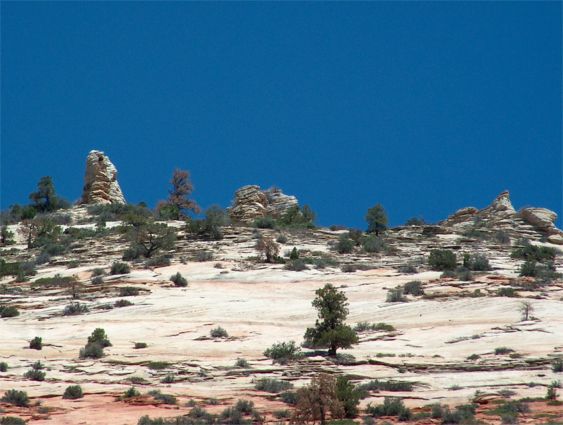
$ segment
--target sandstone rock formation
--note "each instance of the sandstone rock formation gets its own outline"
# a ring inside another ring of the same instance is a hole
[[[556,213],[544,208],[525,208],[517,213],[512,205],[508,191],[504,191],[496,197],[492,204],[481,210],[471,207],[460,209],[439,224],[458,232],[464,232],[471,229],[478,229],[482,232],[503,230],[512,236],[518,238],[539,239],[546,237],[549,242],[557,244],[563,244],[563,232],[555,227]]]
[[[93,150],[87,155],[85,178],[81,204],[125,204],[126,202],[117,179],[117,171],[115,167],[108,157],[101,151]]]
[[[286,195],[278,188],[273,188],[266,190],[262,190],[258,185],[250,185],[242,187],[235,192],[235,198],[229,212],[231,219],[235,221],[248,223],[253,221],[257,218],[268,216],[276,218],[281,216],[290,208],[298,205],[297,197]]]

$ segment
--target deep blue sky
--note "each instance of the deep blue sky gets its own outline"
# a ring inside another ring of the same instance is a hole
[[[244,184],[275,185],[313,207],[321,224],[364,225],[365,209],[381,201],[394,225],[415,215],[434,222],[465,206],[486,207],[501,190],[510,189],[514,206],[543,206],[562,213],[561,84],[561,2],[447,2],[291,3],[93,2],[14,2],[1,4],[2,50],[1,207],[25,202],[41,176],[51,174],[60,193],[71,201],[80,198],[86,154],[92,149],[105,150],[117,167],[122,188],[129,202],[145,201],[151,205],[167,196],[168,182],[174,167],[190,169],[196,189],[194,196],[203,207],[216,203],[227,207],[236,189]]]

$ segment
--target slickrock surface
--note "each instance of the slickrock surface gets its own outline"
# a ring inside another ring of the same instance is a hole
[[[105,276],[102,285],[89,281],[95,267],[108,271],[113,261],[119,260],[127,244],[122,233],[76,241],[70,253],[41,266],[29,282],[14,283],[12,277],[1,280],[0,303],[17,306],[21,315],[0,320],[0,361],[8,362],[9,370],[0,374],[0,394],[12,388],[28,391],[32,406],[24,409],[0,403],[5,414],[29,419],[31,424],[135,425],[141,416],[168,417],[189,413],[189,399],[215,414],[240,399],[251,399],[271,424],[280,422],[271,413],[290,408],[276,395],[255,390],[253,381],[267,376],[290,382],[296,388],[306,384],[318,371],[351,375],[356,385],[373,379],[415,382],[414,391],[372,392],[360,404],[381,403],[385,396],[398,396],[416,413],[431,403],[455,405],[469,402],[479,390],[477,417],[487,424],[500,424],[500,417],[487,413],[508,389],[514,398],[545,396],[547,385],[563,376],[551,370],[552,360],[563,357],[563,283],[560,279],[545,286],[533,286],[533,279],[517,278],[521,261],[510,257],[512,246],[487,238],[472,237],[457,232],[449,219],[444,226],[410,226],[390,230],[385,238],[389,250],[371,255],[360,251],[342,255],[330,249],[343,231],[320,230],[284,232],[288,239],[281,246],[282,256],[296,246],[305,258],[331,258],[336,262],[320,269],[313,267],[301,272],[287,271],[282,265],[256,262],[255,235],[251,227],[227,227],[221,241],[201,241],[186,235],[181,222],[170,222],[180,233],[170,266],[151,269],[133,262],[131,274]],[[343,365],[319,353],[311,353],[295,363],[278,366],[262,355],[274,342],[294,340],[301,344],[305,329],[315,323],[316,312],[311,305],[315,290],[330,282],[345,292],[350,304],[348,322],[390,323],[397,330],[361,332],[360,343],[349,350],[341,350]],[[430,250],[438,247],[452,249],[460,259],[465,252],[486,254],[494,270],[475,274],[473,282],[444,277],[424,264]],[[62,309],[72,301],[67,287],[36,287],[35,280],[56,275],[76,276],[81,283],[79,301],[89,307],[89,313],[63,317]],[[491,217],[508,215],[519,224],[510,226],[512,245],[522,236],[532,235],[533,243],[554,247],[561,252],[561,247],[539,241],[541,236],[512,212],[504,198],[486,213]],[[548,420],[563,421],[563,408],[540,401],[530,403],[531,412],[521,415],[519,424],[546,424]],[[112,343],[101,360],[79,359],[77,355],[94,329],[103,327]],[[407,296],[408,302],[386,303],[387,290],[414,280],[421,280],[425,296]],[[29,381],[22,376],[37,359],[46,365],[46,381]],[[35,254],[18,245],[2,249],[7,261],[23,260]],[[125,297],[134,305],[117,308],[120,287],[133,286],[142,289],[138,296]],[[80,383],[86,395],[82,400],[65,400],[61,397],[66,386]],[[156,402],[147,392],[156,389],[179,398],[176,406]],[[531,302],[534,310],[531,320],[523,321],[519,309],[523,300]],[[175,287],[168,278],[178,271],[189,280],[188,288]],[[128,401],[118,399],[133,384],[143,395]],[[220,325],[230,333],[228,338],[210,338],[210,330]],[[35,336],[43,337],[43,350],[29,350],[28,343]],[[515,287],[519,297],[498,296],[499,288]],[[194,260],[201,250],[212,251],[213,260],[201,262]],[[247,359],[251,368],[235,367],[237,357]],[[556,256],[555,269],[563,273],[562,255]],[[512,354],[494,354],[497,347],[510,347]],[[150,362],[166,362],[163,369],[151,369]],[[440,422],[426,419],[410,423],[433,425]],[[134,349],[134,342],[147,342],[147,349]],[[173,384],[160,382],[168,374],[175,376]],[[355,266],[356,272],[342,272],[343,265]],[[262,230],[275,238],[278,231]],[[84,208],[74,215],[85,218]],[[108,229],[120,223],[107,222]],[[500,226],[507,217],[494,221]],[[394,424],[396,418],[384,418]],[[94,228],[93,224],[76,225]]]
[[[261,190],[259,186],[255,185],[249,185],[238,189],[235,193],[235,198],[232,206],[229,210],[230,218],[237,222],[250,223],[257,218],[268,216],[276,218],[280,217],[289,209],[294,206],[298,206],[298,202],[297,197],[286,195],[278,188],[273,188],[266,190]]]
[[[92,150],[87,157],[83,193],[81,201],[82,204],[125,204],[125,199],[123,195],[117,179],[117,169],[106,154],[100,151]]]

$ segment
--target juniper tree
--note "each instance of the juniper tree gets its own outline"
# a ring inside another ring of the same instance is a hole
[[[367,233],[376,233],[377,236],[379,233],[386,230],[387,228],[388,221],[386,213],[382,205],[378,204],[368,210],[365,218],[368,224]]]
[[[318,289],[312,304],[318,311],[318,319],[316,320],[315,327],[307,329],[304,336],[305,346],[311,348],[328,348],[328,355],[335,356],[338,348],[349,348],[353,345],[358,343],[358,338],[354,330],[344,322],[349,312],[347,299],[344,293],[337,290],[332,284],[327,284],[322,288]]]

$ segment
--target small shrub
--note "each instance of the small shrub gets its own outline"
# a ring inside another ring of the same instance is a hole
[[[400,286],[397,287],[392,289],[389,289],[387,293],[386,302],[405,302],[407,301],[405,297],[403,295],[403,288]]]
[[[36,256],[34,261],[36,265],[40,265],[49,263],[51,260],[51,256],[46,252],[41,252]]]
[[[88,338],[88,343],[97,343],[103,348],[109,347],[112,346],[112,345],[108,338],[104,329],[100,328],[96,328]]]
[[[119,308],[133,305],[133,303],[125,299],[120,299],[115,301],[114,306]]]
[[[413,391],[414,387],[413,383],[406,381],[394,381],[396,380],[381,381],[376,379],[360,385],[358,387],[361,391],[365,392],[372,391],[380,391],[401,392],[403,391],[408,392]]]
[[[474,271],[485,271],[492,270],[488,260],[485,255],[481,254],[465,254],[463,261],[463,267],[469,270]]]
[[[127,390],[126,390],[122,396],[122,398],[129,398],[136,397],[140,396],[140,393],[135,387],[131,387]]]
[[[95,285],[99,285],[103,284],[104,280],[102,276],[96,276],[91,278],[91,283]]]
[[[29,399],[27,393],[23,391],[20,391],[13,389],[6,391],[0,401],[20,407],[27,407],[29,403]]]
[[[66,306],[65,307],[63,311],[63,316],[68,316],[84,314],[89,312],[89,308],[85,305],[78,302],[74,303],[72,303]]]
[[[418,271],[416,267],[413,265],[409,264],[407,265],[399,266],[398,271],[403,274],[416,274]]]
[[[5,362],[0,362],[0,372],[7,372],[8,368],[8,364]]]
[[[352,252],[355,245],[354,241],[351,239],[346,235],[341,235],[338,240],[338,241],[335,246],[336,251],[340,254],[344,254]]]
[[[252,414],[254,410],[254,403],[251,401],[239,399],[235,405],[234,408],[240,412],[244,414]]]
[[[205,250],[200,250],[196,252],[195,259],[198,262],[203,262],[212,261],[214,257],[213,252]]]
[[[528,242],[524,242],[523,247],[516,248],[512,251],[511,256],[513,258],[528,260],[539,262],[552,261],[554,260],[557,253],[555,249],[550,247],[540,246],[533,245]]]
[[[347,273],[353,273],[357,271],[357,267],[355,265],[351,264],[344,264],[346,265],[342,265],[341,268],[342,272]]]
[[[298,396],[296,392],[292,391],[285,391],[280,394],[280,397],[283,402],[290,405],[296,405],[298,400]]]
[[[14,306],[1,306],[0,304],[0,318],[7,318],[19,316],[20,313],[19,313],[18,309]]]
[[[26,425],[26,421],[20,418],[11,416],[3,416],[0,420],[0,425]]]
[[[103,348],[100,344],[96,343],[87,343],[84,348],[80,349],[79,354],[79,358],[82,359],[88,359],[86,358],[97,359],[102,358],[104,354],[103,349]]]
[[[170,374],[168,374],[163,378],[162,378],[160,382],[163,383],[170,384],[175,382],[175,380],[174,375]]]
[[[35,381],[44,381],[45,379],[46,374],[42,370],[38,370],[38,369],[33,368],[29,370],[24,374],[25,379],[26,378]]]
[[[276,243],[277,242],[281,244],[286,244],[288,242],[288,238],[284,234],[280,234],[276,239]]]
[[[559,358],[557,359],[555,359],[552,364],[552,371],[556,373],[558,373],[563,372],[563,359]]]
[[[354,329],[356,332],[379,331],[389,332],[397,330],[393,327],[394,326],[382,322],[374,324],[364,321],[365,322],[361,322],[357,323]]]
[[[134,296],[138,296],[140,292],[140,288],[129,286],[125,286],[127,287],[123,287],[119,288],[119,296],[121,297]]]
[[[494,353],[496,355],[504,355],[509,354],[514,352],[514,350],[510,348],[506,347],[496,347]]]
[[[375,417],[386,416],[395,416],[402,420],[407,420],[410,418],[411,414],[410,410],[404,406],[403,401],[399,398],[389,397],[385,397],[383,405],[377,405],[373,406],[369,403],[365,412]]]
[[[29,348],[32,349],[38,350],[42,350],[42,338],[40,337],[35,337],[30,341],[29,346]]]
[[[188,286],[188,282],[187,279],[182,276],[180,272],[175,273],[177,274],[171,276],[170,279],[174,284],[175,286],[180,287],[186,287]]]
[[[147,365],[148,368],[152,370],[163,370],[171,367],[171,363],[163,361],[150,361]]]
[[[274,229],[276,224],[275,220],[271,217],[267,216],[266,217],[262,217],[258,218],[254,221],[254,227],[262,229]]]
[[[290,411],[288,409],[284,409],[282,410],[276,410],[272,412],[273,416],[277,419],[288,419],[291,415]]]
[[[141,342],[135,342],[134,345],[134,349],[143,349],[148,347],[147,343]]]
[[[288,342],[283,342],[275,343],[269,348],[264,351],[264,356],[273,360],[274,363],[286,364],[290,361],[300,358],[302,355],[300,348],[295,344],[295,341],[290,341]]]
[[[131,270],[129,265],[125,263],[119,262],[114,262],[111,267],[110,272],[111,275],[128,274]]]
[[[170,258],[169,258],[165,256],[158,256],[156,257],[147,259],[144,263],[144,267],[147,268],[154,268],[165,267],[170,266],[171,262]]]
[[[383,239],[373,234],[364,237],[361,242],[362,247],[365,252],[370,253],[378,253],[383,251],[387,249],[387,246]]]
[[[279,380],[271,378],[263,378],[255,381],[255,389],[261,391],[272,393],[279,393],[283,391],[287,390],[293,387],[293,386],[290,382],[284,381]]]
[[[83,391],[80,385],[71,385],[66,388],[64,393],[63,395],[63,399],[78,399],[83,398]]]
[[[422,282],[420,281],[410,281],[405,284],[403,288],[404,294],[407,295],[419,296],[424,295],[424,291],[422,287]]]
[[[284,267],[286,270],[295,271],[300,271],[307,270],[308,268],[304,260],[299,258],[297,259],[293,259],[287,262]]]
[[[431,251],[428,259],[428,263],[431,269],[440,271],[449,270],[454,270],[456,267],[456,256],[454,252],[450,250],[435,249]]]
[[[224,329],[222,327],[218,326],[210,331],[210,336],[214,338],[228,338],[228,332]]]
[[[514,288],[510,287],[502,287],[504,288],[500,288],[497,292],[497,296],[508,297],[519,297],[519,295],[517,291]]]
[[[105,275],[105,272],[103,268],[96,268],[92,270],[91,278],[92,277],[102,276]]]
[[[246,369],[251,367],[249,363],[246,359],[242,358],[238,358],[235,363],[235,367],[240,368],[244,368]]]
[[[164,394],[162,393],[158,390],[153,390],[148,392],[149,396],[150,395],[156,400],[165,404],[173,405],[177,404],[177,400],[175,396],[168,394]]]
[[[546,397],[546,400],[557,400],[558,396],[557,390],[557,386],[552,383],[552,384],[547,387]]]

